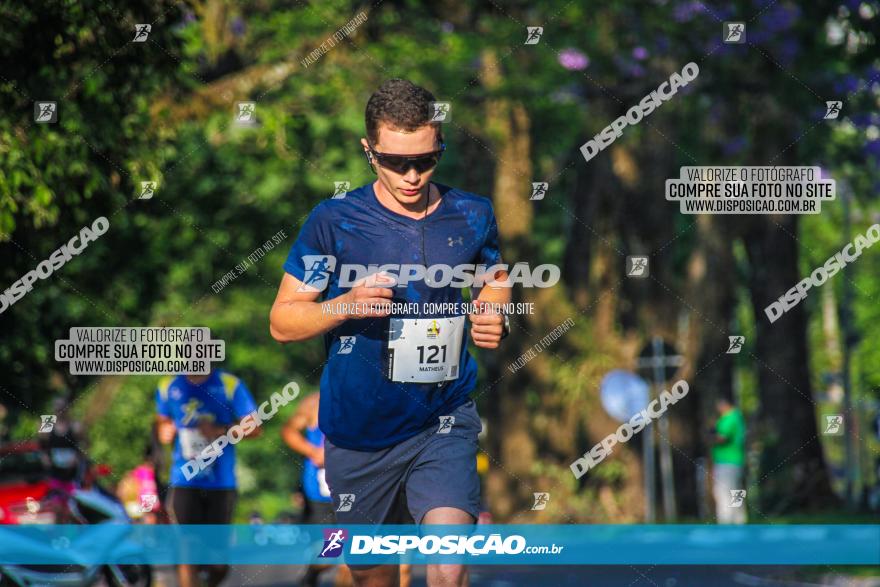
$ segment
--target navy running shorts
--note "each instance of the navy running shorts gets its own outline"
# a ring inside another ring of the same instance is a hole
[[[326,479],[331,491],[337,524],[402,524],[421,523],[426,512],[438,507],[452,507],[465,511],[477,519],[480,509],[480,483],[476,468],[477,438],[482,426],[473,400],[469,400],[439,420],[437,424],[398,444],[378,451],[355,451],[334,446],[329,439],[325,439],[325,457]]]

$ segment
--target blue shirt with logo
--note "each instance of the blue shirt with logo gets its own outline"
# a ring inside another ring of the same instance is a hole
[[[197,429],[199,421],[203,420],[225,426],[236,424],[245,416],[255,411],[257,407],[249,391],[243,382],[235,376],[216,369],[206,381],[200,384],[194,384],[183,375],[162,379],[156,392],[157,413],[172,420],[179,431],[174,443],[170,479],[170,486],[210,489],[232,489],[236,487],[235,466],[235,446],[230,444],[225,447],[222,453],[213,463],[188,481],[181,468],[188,459],[184,458],[181,443],[182,429]]]
[[[389,210],[377,200],[372,183],[346,193],[342,198],[325,200],[314,208],[304,224],[283,266],[286,272],[303,282],[322,290],[322,299],[333,299],[351,289],[340,285],[340,271],[343,264],[372,265],[392,264],[445,265],[493,265],[502,263],[499,250],[497,225],[490,199],[435,183],[442,196],[440,203],[426,218],[410,218]],[[457,378],[443,383],[401,383],[385,378],[389,318],[348,319],[324,336],[328,358],[321,377],[319,427],[334,445],[353,450],[377,451],[401,442],[438,423],[440,418],[467,401],[476,383],[477,364],[467,351],[468,335],[464,334]],[[462,287],[431,287],[422,280],[411,280],[407,285],[394,287],[394,303],[415,303],[420,311],[425,303],[463,303]],[[402,317],[431,317],[411,315]]]

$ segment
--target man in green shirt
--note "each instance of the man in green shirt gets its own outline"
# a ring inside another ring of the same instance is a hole
[[[729,399],[722,397],[715,402],[719,417],[716,423],[714,434],[714,445],[712,449],[713,469],[713,495],[715,499],[717,522],[721,524],[744,524],[746,520],[745,489],[743,471],[745,460],[745,423],[741,411],[732,404]]]

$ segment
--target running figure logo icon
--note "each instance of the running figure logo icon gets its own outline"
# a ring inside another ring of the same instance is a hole
[[[746,490],[742,489],[730,489],[730,500],[729,507],[740,507],[743,505],[746,494]]]
[[[304,255],[302,258],[305,271],[304,279],[298,291],[314,292],[319,291],[323,291],[328,287],[330,275],[335,271],[336,261],[335,256],[329,255]]]
[[[57,539],[53,539],[51,542],[52,548],[56,550],[60,550],[65,549],[70,547],[70,541],[65,535]]]
[[[141,181],[141,191],[137,199],[150,199],[153,197],[155,189],[157,188],[157,181]]]
[[[55,123],[57,120],[57,106],[56,102],[36,102],[34,105],[35,122],[40,123]]]
[[[745,340],[745,336],[729,336],[729,347],[726,354],[738,354],[741,350]]]
[[[535,502],[531,508],[532,511],[537,511],[544,510],[550,498],[549,493],[545,492],[533,492]]]
[[[431,122],[451,122],[450,114],[451,106],[449,102],[430,102],[431,110]]]
[[[339,494],[339,505],[336,511],[339,512],[347,512],[351,510],[353,506],[353,502],[355,501],[355,494]]]
[[[538,43],[542,35],[543,31],[543,27],[527,27],[527,36],[526,40],[524,44],[529,45],[534,45]]]
[[[41,423],[39,428],[38,433],[48,433],[52,431],[57,420],[57,417],[54,415],[41,415]]]
[[[240,126],[254,126],[256,123],[255,110],[256,102],[238,102],[235,123]]]
[[[745,23],[741,22],[725,22],[724,27],[725,33],[723,43],[745,43]]]
[[[340,199],[345,198],[346,193],[350,190],[350,181],[334,181],[334,192],[331,199]]]
[[[140,509],[141,513],[145,513],[152,512],[157,502],[157,495],[153,494],[145,494],[141,496]]]
[[[448,434],[451,430],[454,425],[455,421],[455,416],[439,416],[440,425],[437,431],[438,434]]]
[[[529,200],[542,200],[546,194],[549,184],[546,182],[532,182],[532,192]]]
[[[826,423],[826,427],[823,434],[830,435],[840,435],[843,430],[843,416],[839,414],[825,415]]]
[[[151,24],[135,24],[135,36],[132,42],[143,42],[147,41],[149,33],[151,32]]]
[[[324,541],[322,550],[318,558],[336,558],[340,556],[344,549],[344,543],[347,538],[347,531],[343,529],[333,530],[335,529],[324,529]]]
[[[338,354],[350,354],[352,351],[355,344],[356,336],[340,336],[340,344]]]
[[[826,111],[824,119],[837,119],[842,107],[842,101],[826,101]]]
[[[648,261],[648,257],[642,256],[628,256],[626,259],[626,273],[628,277],[643,278],[647,278],[649,273]]]

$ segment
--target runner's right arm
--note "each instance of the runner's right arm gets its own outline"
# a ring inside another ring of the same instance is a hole
[[[270,313],[270,333],[275,340],[281,342],[293,342],[307,340],[325,333],[337,327],[350,318],[382,317],[387,316],[389,312],[384,310],[367,310],[368,306],[388,304],[393,296],[392,290],[387,288],[367,287],[363,284],[354,286],[347,292],[333,299],[321,302],[317,301],[321,294],[319,291],[305,291],[301,281],[289,273],[285,273]]]

